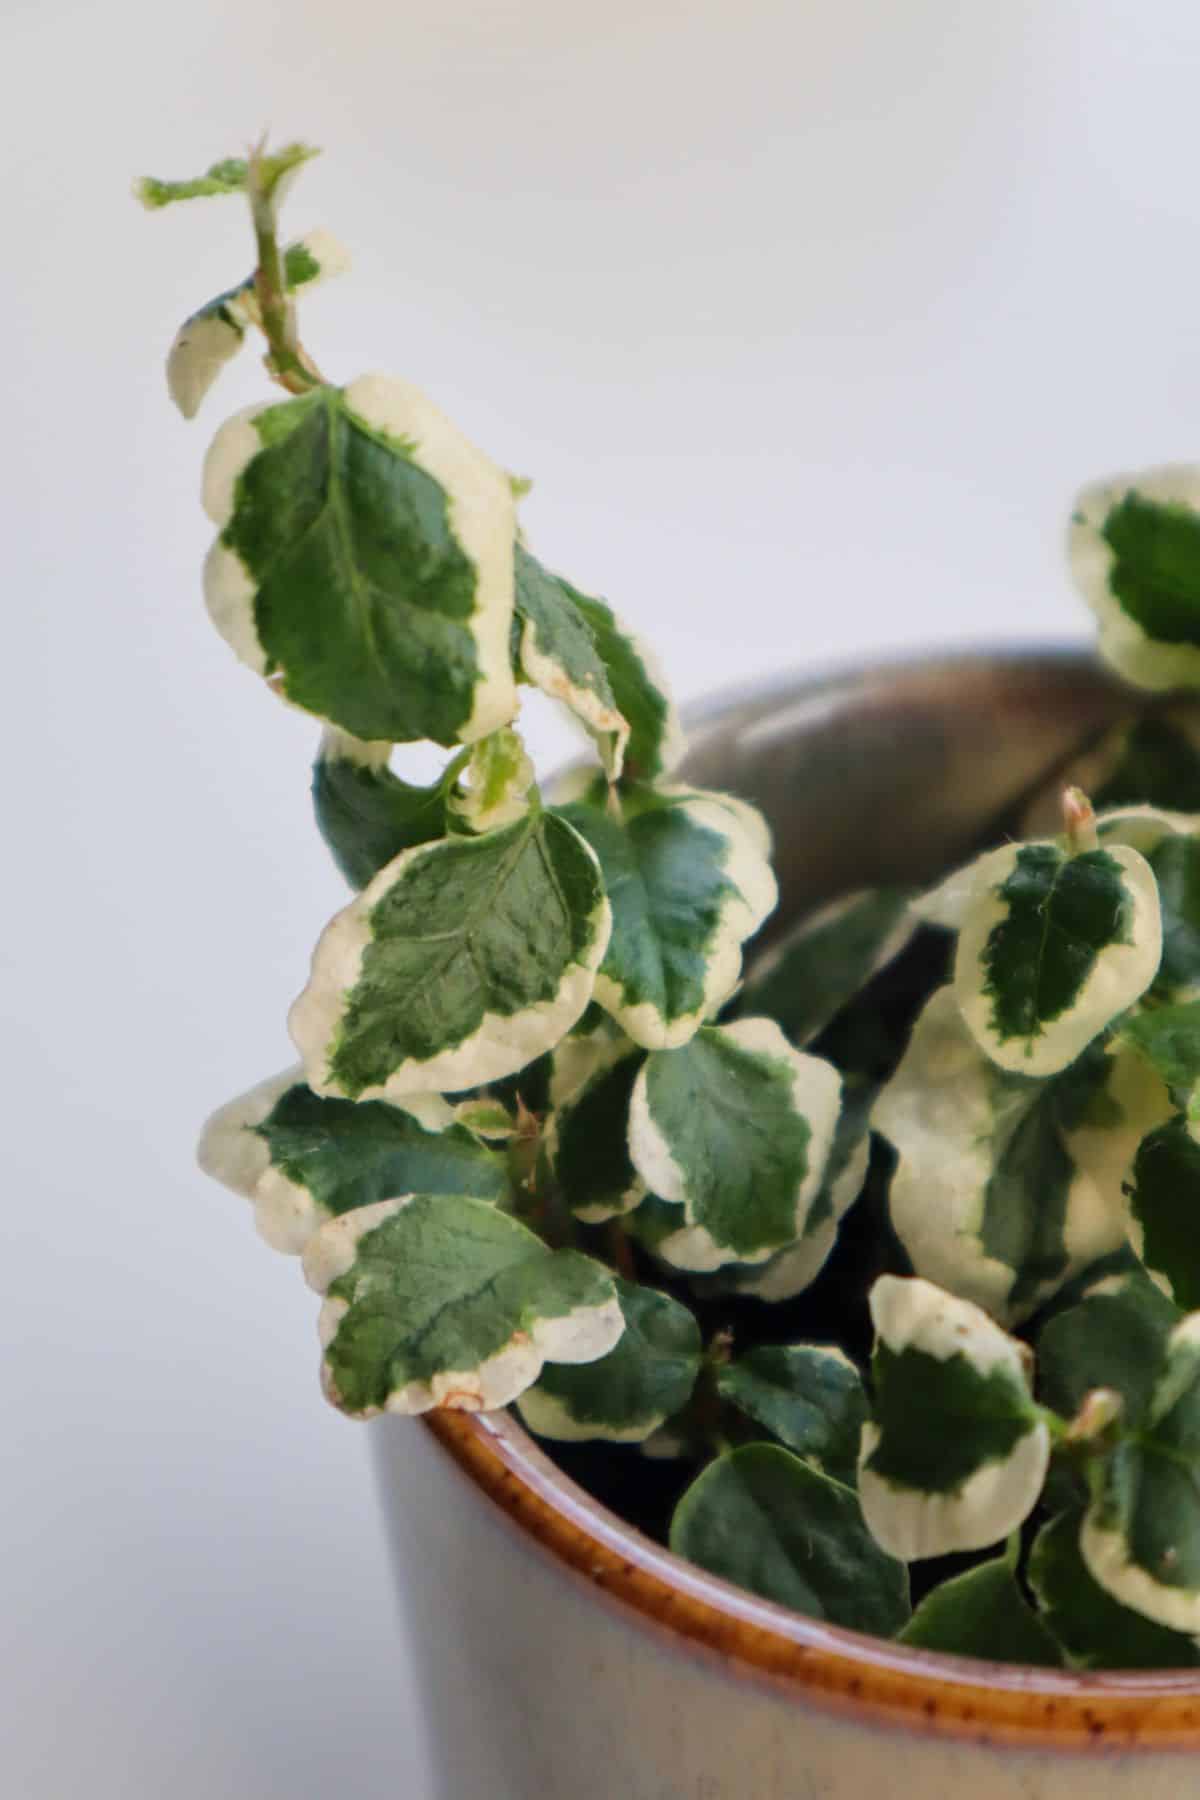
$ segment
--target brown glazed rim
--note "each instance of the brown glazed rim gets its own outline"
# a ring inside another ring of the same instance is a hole
[[[678,1558],[622,1521],[557,1469],[513,1418],[438,1410],[423,1421],[450,1457],[520,1532],[563,1568],[667,1636],[676,1647],[800,1700],[884,1725],[984,1743],[1083,1751],[1200,1750],[1200,1673],[1186,1672],[1074,1674],[937,1655],[817,1622],[750,1594]]]

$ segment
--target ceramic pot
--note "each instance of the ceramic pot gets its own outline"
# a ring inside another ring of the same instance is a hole
[[[684,1563],[628,1526],[561,1474],[513,1418],[449,1413],[418,1420],[382,1419],[371,1426],[406,1617],[421,1673],[441,1800],[959,1800],[1184,1800],[1200,1791],[1200,1677],[1193,1673],[1082,1676],[934,1656],[817,1623],[770,1604]],[[871,882],[926,881],[971,850],[984,831],[1131,706],[1129,694],[1080,654],[1035,652],[904,662],[819,680],[789,681],[713,704],[693,719],[687,777],[746,796],[763,809],[774,828],[781,888],[778,929],[825,899]]]

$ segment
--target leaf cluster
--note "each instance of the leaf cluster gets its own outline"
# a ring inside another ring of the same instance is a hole
[[[251,328],[262,330],[278,394],[225,422],[206,457],[202,499],[215,530],[203,580],[210,618],[242,665],[321,728],[311,786],[316,822],[353,894],[322,932],[288,1025],[300,1060],[214,1113],[200,1144],[203,1167],[252,1202],[257,1227],[319,1293],[324,1392],[350,1415],[509,1406],[565,1458],[602,1443],[632,1489],[655,1464],[669,1471],[671,1547],[713,1572],[820,1619],[959,1654],[1072,1667],[1194,1666],[1200,1651],[1200,1038],[1200,733],[1186,708],[1142,713],[1088,753],[1099,813],[1073,788],[1056,818],[1035,798],[1023,833],[985,851],[927,895],[887,889],[847,896],[748,960],[777,898],[766,822],[741,799],[685,783],[678,716],[652,658],[608,602],[546,569],[524,541],[517,483],[406,380],[372,373],[331,384],[299,344],[294,296],[346,258],[321,232],[280,250],[276,222],[284,187],[311,152],[294,146],[216,165],[195,181],[141,184],[147,206],[236,191],[251,199],[256,269],[184,322],[167,359],[170,393],[189,418]],[[1178,469],[1088,493],[1073,523],[1072,557],[1111,658],[1145,686],[1200,679],[1200,476]],[[532,687],[568,709],[592,745],[589,765],[544,794],[518,730],[521,698]],[[439,778],[422,785],[392,769],[393,749],[420,741],[447,752]]]

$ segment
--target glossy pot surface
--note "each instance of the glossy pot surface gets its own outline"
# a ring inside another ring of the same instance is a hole
[[[513,1418],[449,1413],[422,1420],[382,1419],[371,1426],[407,1622],[424,1685],[441,1800],[903,1800],[919,1792],[945,1800],[1185,1800],[1200,1793],[1200,1678],[1193,1673],[1084,1676],[933,1656],[807,1620],[712,1578],[640,1535],[561,1474]],[[922,659],[777,684],[711,703],[693,715],[687,778],[742,794],[763,809],[775,833],[781,929],[826,899],[873,882],[927,881],[970,851],[990,827],[1138,703],[1082,653],[1035,651]]]

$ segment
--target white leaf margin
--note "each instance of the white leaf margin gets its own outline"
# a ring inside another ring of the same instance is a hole
[[[597,858],[585,839],[562,819],[553,822],[568,832],[594,865],[600,898],[586,921],[589,935],[584,957],[568,964],[558,991],[553,997],[509,1016],[488,1013],[470,1036],[427,1059],[409,1058],[392,1071],[385,1082],[370,1086],[354,1096],[356,1100],[385,1099],[401,1105],[408,1095],[464,1091],[517,1072],[561,1039],[587,1008],[612,928],[612,917]],[[314,950],[309,981],[289,1012],[289,1032],[302,1057],[309,1086],[320,1095],[346,1097],[338,1084],[327,1079],[327,1058],[347,1009],[347,1002],[360,977],[364,955],[373,938],[369,917],[383,896],[421,860],[441,856],[449,840],[438,840],[402,851],[325,927]]]
[[[595,1361],[615,1347],[624,1330],[624,1318],[616,1295],[598,1305],[576,1307],[563,1316],[534,1321],[530,1329],[515,1331],[507,1344],[473,1368],[437,1372],[429,1382],[413,1381],[390,1393],[383,1408],[369,1408],[354,1416],[368,1418],[382,1411],[409,1416],[440,1408],[473,1412],[497,1411],[511,1403],[538,1379],[545,1362],[580,1364]],[[354,1265],[359,1240],[409,1205],[415,1196],[406,1195],[373,1204],[327,1222],[310,1241],[303,1255],[303,1271],[308,1285],[320,1296]],[[340,1298],[324,1298],[317,1325],[322,1351],[328,1350],[350,1305]],[[338,1395],[327,1363],[323,1363],[322,1382],[326,1396],[338,1405]]]
[[[1200,515],[1200,465],[1173,464],[1152,468],[1137,474],[1119,475],[1085,488],[1076,499],[1068,535],[1068,555],[1072,577],[1099,622],[1099,652],[1129,682],[1153,692],[1200,685],[1200,647],[1154,639],[1124,610],[1112,588],[1112,571],[1117,558],[1101,533],[1111,511],[1132,495],[1152,504],[1182,508]]]
[[[1154,979],[1162,956],[1162,926],[1157,884],[1152,870],[1139,852],[1124,844],[1104,843],[1104,852],[1116,862],[1131,902],[1129,942],[1113,942],[1100,950],[1073,1003],[1032,1037],[1000,1037],[993,1024],[993,999],[987,988],[983,958],[993,930],[1007,919],[1010,909],[999,891],[1027,845],[1012,845],[989,855],[986,881],[977,882],[962,919],[953,975],[954,991],[967,1026],[990,1060],[1011,1073],[1043,1077],[1058,1073],[1070,1065],[1115,1016],[1138,1000]]]
[[[775,1020],[751,1017],[710,1029],[739,1048],[787,1068],[791,1075],[793,1108],[808,1124],[810,1133],[805,1174],[794,1195],[794,1239],[802,1238],[809,1210],[822,1184],[832,1147],[841,1106],[842,1076],[832,1064],[792,1046]],[[739,1252],[735,1257],[697,1220],[685,1170],[676,1160],[671,1145],[654,1119],[648,1099],[649,1061],[638,1073],[631,1098],[628,1133],[630,1157],[647,1191],[666,1202],[683,1206],[685,1225],[656,1243],[655,1254],[676,1268],[693,1273],[712,1273],[734,1260],[746,1265],[769,1263],[785,1246],[772,1246],[752,1256]]]
[[[859,1458],[859,1496],[868,1529],[883,1549],[906,1561],[986,1547],[1008,1536],[1028,1516],[1042,1491],[1052,1447],[1046,1422],[1033,1418],[1007,1458],[986,1462],[956,1490],[941,1492],[911,1488],[881,1477],[867,1466],[882,1434],[873,1422],[864,1423]],[[980,1309],[919,1278],[881,1276],[871,1290],[869,1304],[878,1339],[897,1355],[910,1346],[939,1362],[962,1356],[981,1377],[1001,1369],[1027,1396],[1028,1390],[1022,1346],[1006,1334]]]

